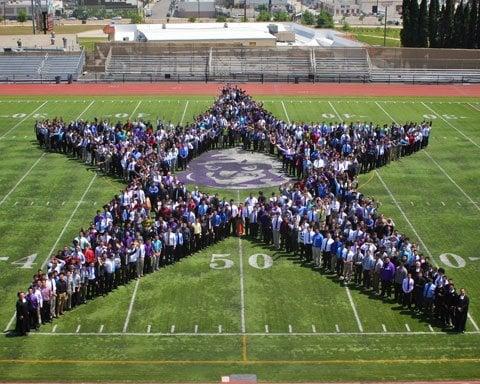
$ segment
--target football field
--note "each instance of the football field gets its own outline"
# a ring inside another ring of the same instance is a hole
[[[291,255],[248,240],[233,237],[79,307],[25,337],[0,337],[0,381],[188,381],[217,382],[222,375],[237,373],[256,373],[260,381],[287,381],[291,382],[334,381],[466,379],[480,378],[480,167],[480,99],[458,98],[346,98],[262,96],[265,108],[288,122],[365,121],[383,124],[430,120],[434,123],[428,148],[360,177],[360,191],[380,202],[380,211],[393,219],[398,230],[411,236],[435,265],[444,267],[457,288],[465,287],[470,297],[470,314],[465,335],[450,334],[390,302],[385,302],[306,266]],[[61,117],[65,120],[105,118],[115,121],[138,119],[186,124],[212,104],[213,98],[195,96],[97,97],[5,97],[0,97],[0,309],[0,327],[6,331],[14,326],[15,292],[26,288],[36,270],[44,267],[51,254],[69,243],[82,227],[87,227],[98,209],[123,187],[122,182],[96,172],[93,168],[62,154],[46,153],[36,145],[34,120]],[[216,192],[222,197],[244,200],[250,190],[223,189]]]

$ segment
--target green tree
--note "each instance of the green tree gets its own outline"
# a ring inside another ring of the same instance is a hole
[[[428,27],[428,31],[429,47],[432,48],[436,48],[440,47],[439,42],[439,0],[430,0],[429,9]]]
[[[289,21],[289,16],[287,12],[284,11],[281,11],[273,13],[273,20],[277,22],[280,22]]]
[[[18,12],[17,17],[17,21],[21,23],[23,26],[23,24],[27,19],[27,14],[26,10],[22,9]]]
[[[410,5],[410,0],[402,0],[402,29],[400,33],[401,45],[405,47],[407,47],[411,46],[411,41],[410,37],[411,35],[410,30],[411,26],[410,11],[409,13]]]
[[[455,46],[453,38],[453,30],[454,8],[454,0],[446,0],[445,7],[442,17],[443,17],[442,24],[444,36],[443,37],[443,43],[442,48],[450,48]]]
[[[135,12],[134,12],[130,15],[130,24],[139,24],[143,22],[143,18],[139,13]]]
[[[458,4],[458,5],[454,14],[453,23],[452,41],[451,42],[450,47],[455,48],[461,48],[464,46],[465,32],[464,13],[464,9],[463,0]]]
[[[420,5],[418,23],[418,27],[417,42],[416,47],[428,47],[428,21],[427,0],[422,0]]]
[[[470,5],[470,12],[468,22],[468,28],[466,42],[466,47],[472,49],[478,48],[477,41],[477,34],[478,12],[478,4],[477,0],[471,0]]]
[[[266,22],[271,20],[272,16],[271,15],[268,11],[262,10],[257,16],[256,21],[262,22]]]
[[[193,23],[196,22],[196,17],[193,17],[193,16],[189,18],[188,21],[189,23]]]
[[[410,8],[409,7],[410,23],[410,47],[414,47],[418,46],[419,24],[418,26],[419,14],[419,8],[418,1],[416,0],[411,0],[409,4]]]
[[[301,17],[302,24],[308,25],[312,25],[315,23],[315,19],[313,14],[307,10],[302,13],[302,19]]]
[[[321,10],[317,16],[316,21],[316,26],[320,28],[334,28],[334,24],[332,15],[328,12]]]

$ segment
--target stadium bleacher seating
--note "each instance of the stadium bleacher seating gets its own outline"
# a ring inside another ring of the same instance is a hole
[[[47,53],[43,52],[39,53],[8,53],[0,54],[0,81],[7,82],[19,82],[26,81],[30,82],[45,81],[54,81],[57,76],[62,81],[68,80],[69,76],[72,75],[72,80],[76,80],[80,74],[82,70],[84,62],[84,51],[72,53]]]

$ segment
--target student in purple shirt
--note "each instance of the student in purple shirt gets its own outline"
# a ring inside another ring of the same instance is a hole
[[[385,297],[390,298],[391,296],[392,286],[394,279],[395,271],[395,267],[388,257],[385,258],[383,266],[380,272],[381,284],[381,297]]]

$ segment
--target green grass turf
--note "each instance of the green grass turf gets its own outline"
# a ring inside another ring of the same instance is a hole
[[[231,238],[139,281],[134,301],[135,282],[68,313],[53,325],[43,326],[40,333],[26,338],[0,337],[0,380],[37,380],[88,381],[217,381],[221,375],[236,373],[256,373],[261,381],[333,381],[470,379],[480,377],[480,333],[457,335],[430,332],[428,324],[391,304],[382,302],[351,288],[351,295],[364,335],[360,331],[346,290],[334,280],[300,264],[290,256],[249,241]],[[398,228],[415,239],[419,236],[436,262],[443,266],[440,255],[446,253],[458,254],[466,264],[458,269],[451,256],[447,271],[457,284],[466,287],[471,297],[471,314],[480,324],[478,237],[480,218],[478,179],[480,100],[435,98],[286,98],[269,96],[263,98],[266,107],[278,116],[291,121],[314,121],[363,120],[386,123],[435,118],[429,149],[361,177],[361,191],[380,200],[382,213],[393,218]],[[0,322],[4,328],[12,316],[16,290],[25,288],[31,276],[54,249],[69,243],[80,227],[88,225],[98,207],[122,187],[121,182],[99,175],[79,162],[59,154],[43,153],[34,143],[33,126],[34,118],[62,116],[66,119],[102,117],[117,121],[140,115],[145,119],[187,123],[209,106],[212,97],[71,97],[25,98],[0,97],[0,210],[1,256],[10,258],[0,261],[0,287],[2,294]],[[212,254],[221,255],[234,263],[230,269],[211,269]],[[219,190],[219,197],[244,199],[250,190]],[[37,253],[32,269],[11,263]],[[263,268],[263,257],[270,257],[274,264],[269,268],[257,269],[251,257],[257,254],[257,265]],[[242,335],[242,280],[244,288],[244,315],[246,336]],[[68,375],[52,376],[59,366],[68,366]],[[133,302],[126,335],[122,335],[129,308]],[[475,331],[473,324],[468,321],[468,331]],[[199,186],[210,193],[216,190]],[[277,188],[265,190],[267,195]],[[407,334],[406,323],[412,332]]]

